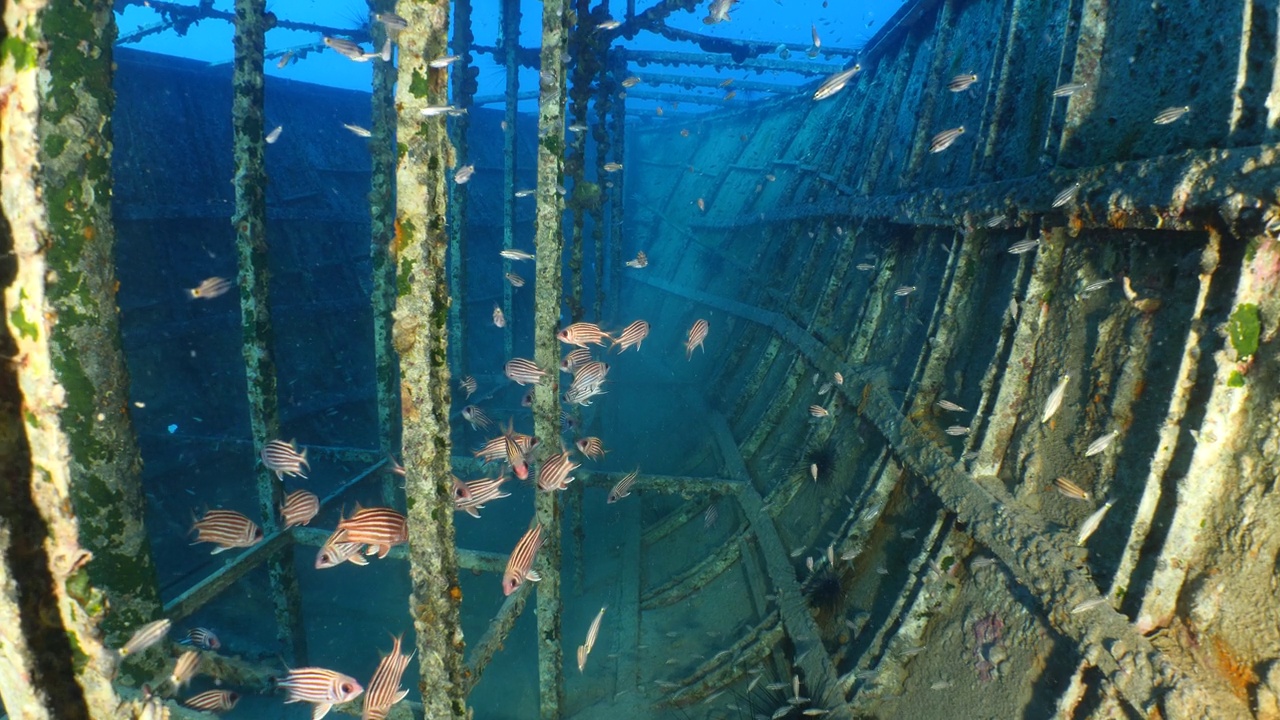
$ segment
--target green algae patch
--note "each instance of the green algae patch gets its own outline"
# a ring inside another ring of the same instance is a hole
[[[1244,387],[1245,383],[1244,377],[1240,371],[1236,370],[1231,372],[1227,379],[1226,386],[1232,388],[1239,388]]]
[[[22,305],[18,305],[10,314],[10,323],[18,332],[19,336],[35,341],[39,341],[39,329],[37,325],[26,318],[24,309]],[[25,297],[25,291],[21,294]]]
[[[7,37],[0,44],[0,55],[5,61],[12,59],[14,70],[20,72],[36,65],[38,56],[35,46],[18,38],[12,37]]]
[[[1258,351],[1261,326],[1258,306],[1249,302],[1238,306],[1229,319],[1227,327],[1229,338],[1232,346],[1235,350],[1239,359],[1246,359]]]

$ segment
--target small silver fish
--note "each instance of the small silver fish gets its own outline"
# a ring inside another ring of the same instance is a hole
[[[1071,378],[1070,374],[1068,373],[1062,376],[1053,390],[1050,394],[1045,404],[1042,416],[1042,424],[1048,422],[1059,409],[1063,401],[1066,389]]]
[[[535,189],[524,189],[515,192],[514,195],[517,198],[522,198],[531,196],[535,193]]]
[[[619,171],[623,169],[622,163],[614,162],[609,162],[602,166],[605,171],[610,173]]]
[[[953,402],[943,399],[936,402],[937,406],[945,410],[955,412],[967,412],[966,409]]]
[[[171,621],[167,619],[160,619],[147,624],[137,630],[119,651],[121,657],[139,653],[154,645],[165,637],[171,628]]]
[[[1053,208],[1061,207],[1074,201],[1081,187],[1081,183],[1077,182],[1062,191],[1054,198],[1052,205]]]
[[[448,56],[444,56],[433,59],[428,63],[429,67],[437,69],[446,68],[461,58],[457,55],[450,55]]]
[[[513,273],[506,273],[505,276],[506,280],[515,288],[523,287],[525,284],[525,280],[517,274]]]
[[[821,48],[821,40],[818,32],[815,25],[811,24],[811,32],[812,46],[815,50]]]
[[[934,136],[931,142],[929,153],[938,153],[943,151],[950,147],[965,131],[964,125],[943,131]]]
[[[1007,214],[1000,214],[988,219],[985,223],[986,228],[997,228],[1003,226],[1008,220]]]
[[[647,267],[648,263],[647,254],[643,251],[638,251],[636,257],[632,260],[626,261],[625,266],[640,269]]]
[[[1192,109],[1188,106],[1176,106],[1167,108],[1157,114],[1153,120],[1153,124],[1163,125],[1170,124],[1179,120]]]
[[[848,83],[861,69],[860,64],[856,64],[850,68],[830,76],[820,85],[814,93],[813,98],[816,101],[826,99],[836,94],[845,88]]]
[[[456,115],[465,114],[467,110],[451,105],[444,105],[442,106],[429,106],[422,109],[419,113],[425,117],[433,117],[443,115]]]
[[[954,93],[963,92],[977,82],[978,78],[977,74],[961,74],[953,77],[948,84],[948,90]]]
[[[874,270],[876,266],[872,263],[865,262],[855,265],[855,269],[864,272]]]
[[[1099,280],[1088,283],[1082,290],[1082,295],[1087,295],[1097,291],[1114,282],[1114,278],[1106,278],[1108,279]]]
[[[1011,254],[1019,255],[1027,253],[1032,251],[1039,247],[1040,241],[1039,237],[1034,237],[1017,242],[1010,246],[1007,251]]]
[[[598,31],[608,31],[616,29],[621,26],[622,22],[614,19],[608,19],[597,24],[596,29]]]
[[[718,511],[717,506],[713,503],[708,508],[704,515],[704,528],[709,529],[715,527],[718,519]]]
[[[640,78],[637,76],[629,76],[623,79],[620,83],[624,88],[630,88],[640,83]]]
[[[953,436],[964,436],[969,434],[970,430],[968,427],[964,426],[954,425],[946,428],[944,432],[948,435]]]
[[[361,126],[353,124],[348,124],[344,123],[343,127],[352,133],[360,137],[368,138],[371,137],[371,131]]]
[[[1097,530],[1107,513],[1116,501],[1113,499],[1107,501],[1104,505],[1087,518],[1082,525],[1078,534],[1077,544],[1083,546],[1090,536]]]
[[[283,129],[283,125],[276,127],[264,137],[266,144],[274,144],[280,137]]]
[[[1066,97],[1070,97],[1087,88],[1088,82],[1067,82],[1056,87],[1052,94],[1054,98]]]
[[[894,295],[898,297],[904,297],[911,294],[917,290],[916,286],[903,285],[894,290]]]
[[[572,133],[581,133],[587,131],[587,125],[580,123],[576,123],[568,126],[567,130]]]
[[[455,183],[460,185],[466,183],[471,179],[475,172],[475,168],[474,164],[470,164],[461,167],[456,170],[454,176]]]
[[[494,325],[499,328],[504,328],[506,325],[506,321],[505,316],[501,308],[495,302],[492,316],[492,320]]]
[[[1070,611],[1071,614],[1078,614],[1101,606],[1107,603],[1107,597],[1099,597],[1090,599],[1082,602],[1073,607]]]
[[[1110,445],[1118,435],[1119,430],[1114,430],[1101,436],[1091,443],[1086,450],[1085,457],[1090,457],[1104,452]]]
[[[323,39],[324,44],[347,58],[357,61],[363,61],[365,54],[362,48],[356,43],[344,39],[325,36]]]
[[[374,19],[383,24],[389,34],[397,34],[408,27],[408,23],[403,17],[391,12],[374,13]]]
[[[199,665],[201,658],[200,652],[193,650],[185,651],[177,660],[174,668],[168,679],[175,689],[184,687],[193,677]]]
[[[506,259],[516,261],[524,261],[535,260],[535,255],[516,249],[505,249],[499,252],[500,256]]]

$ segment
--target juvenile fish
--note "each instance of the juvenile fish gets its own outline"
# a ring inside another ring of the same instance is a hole
[[[638,251],[635,259],[625,262],[626,266],[638,269],[646,268],[648,264],[647,254],[642,251]]]
[[[1019,255],[1027,253],[1032,251],[1039,247],[1040,241],[1039,237],[1034,237],[1017,242],[1010,246],[1007,251],[1011,254]]]
[[[964,436],[969,434],[970,430],[968,427],[964,426],[954,425],[945,429],[945,434],[952,436]]]
[[[1076,182],[1069,187],[1061,191],[1054,199],[1052,205],[1053,208],[1061,207],[1074,201],[1081,187],[1081,182]]]
[[[397,34],[408,27],[408,23],[403,17],[391,12],[374,13],[374,18],[383,25],[389,34]]]
[[[931,142],[930,149],[930,153],[936,153],[944,151],[952,145],[965,131],[964,126],[954,128],[943,131],[934,136]]]
[[[1163,125],[1170,124],[1177,121],[1190,112],[1190,106],[1176,106],[1167,108],[1156,115],[1153,121],[1154,124]]]
[[[509,272],[504,275],[506,279],[512,287],[518,288],[525,286],[525,280],[520,276],[518,274]]]
[[[169,681],[175,689],[179,689],[186,685],[193,677],[200,663],[201,657],[199,651],[190,650],[183,653],[177,660],[174,668],[169,677]]]
[[[179,640],[179,644],[197,648],[203,650],[218,650],[221,646],[220,640],[214,631],[207,628],[198,627],[190,630],[183,638]]]
[[[1048,422],[1058,410],[1062,404],[1065,394],[1066,389],[1071,378],[1069,373],[1062,376],[1046,401],[1042,415],[1042,424]]]
[[[531,196],[535,193],[535,189],[524,189],[515,192],[514,195],[517,198],[522,198]]]
[[[325,36],[323,39],[324,44],[347,58],[357,61],[365,61],[365,54],[362,48],[356,43],[344,39]]]
[[[576,440],[575,445],[584,456],[594,461],[599,461],[608,451],[603,448],[602,442],[598,437],[590,436]]]
[[[1005,214],[1000,214],[990,218],[985,222],[985,226],[992,229],[1002,227],[1008,220],[1008,216]]]
[[[638,475],[639,469],[637,468],[622,479],[612,488],[607,498],[607,504],[612,504],[625,497],[629,496],[631,487]]]
[[[1056,490],[1065,497],[1076,500],[1087,501],[1090,497],[1088,492],[1067,478],[1059,477],[1054,480]]]
[[[941,409],[954,412],[967,412],[966,409],[953,402],[944,399],[936,401],[936,405]]]
[[[478,386],[474,376],[467,375],[460,382],[460,388],[466,391],[466,397],[469,398],[476,390]]]
[[[1101,289],[1114,282],[1114,278],[1107,278],[1088,283],[1082,290],[1082,295],[1087,295]]]
[[[361,126],[353,124],[348,124],[344,123],[343,127],[359,137],[367,138],[371,137],[371,131]]]
[[[466,114],[466,109],[451,105],[440,105],[436,106],[428,106],[422,109],[419,113],[424,117],[433,117],[443,115],[447,115],[454,116]]]
[[[1103,597],[1097,597],[1082,602],[1073,607],[1070,611],[1071,614],[1076,614],[1088,611],[1101,606],[1107,603],[1107,598]]]
[[[1070,97],[1087,88],[1088,82],[1067,82],[1056,87],[1052,94],[1054,98],[1066,97]]]
[[[501,308],[495,302],[492,317],[492,321],[495,326],[499,328],[504,328],[506,325],[506,321],[505,316]]]
[[[1078,534],[1077,544],[1083,546],[1090,536],[1097,530],[1107,513],[1116,501],[1113,499],[1107,501],[1104,505],[1087,518],[1082,525]]]
[[[619,171],[623,169],[622,163],[614,162],[609,162],[602,166],[605,171],[610,173]]]
[[[188,292],[192,299],[212,299],[220,296],[226,293],[233,287],[233,283],[226,279],[219,277],[210,277],[201,282],[197,287],[189,289]]]
[[[824,406],[814,404],[810,406],[808,411],[811,416],[815,418],[825,418],[829,417],[829,412]]]
[[[594,645],[597,639],[600,625],[607,606],[603,606],[589,627],[585,643],[579,649],[578,662],[580,673],[584,670],[586,660]]]
[[[457,55],[450,55],[448,56],[444,56],[433,59],[428,63],[431,68],[440,69],[447,67],[461,58]]]
[[[716,504],[711,504],[704,514],[704,528],[709,529],[713,528],[716,524],[718,519],[718,510]]]
[[[616,29],[621,26],[622,22],[615,19],[610,19],[600,22],[596,27],[596,31],[607,31]]]
[[[975,74],[961,74],[953,77],[948,84],[947,87],[951,92],[956,93],[965,91],[978,81],[978,76]]]
[[[210,690],[198,694],[183,701],[184,706],[194,709],[207,712],[220,712],[234,709],[240,697],[236,692],[225,690]]]
[[[904,297],[918,290],[916,286],[903,285],[894,290],[894,295],[898,297]]]
[[[708,10],[708,15],[702,19],[703,24],[710,25],[730,21],[729,12],[732,5],[738,0],[712,0]]]
[[[811,31],[812,47],[815,49],[819,49],[821,46],[821,40],[818,32],[815,25],[811,24]]]
[[[613,339],[613,344],[610,349],[620,348],[619,353],[623,352],[630,347],[635,346],[639,352],[642,343],[647,337],[650,331],[650,324],[644,320],[636,320],[629,325],[621,332],[619,336]]]
[[[854,66],[845,70],[830,76],[818,87],[814,93],[813,98],[817,102],[828,98],[843,90],[848,83],[861,69],[860,64],[855,64]]]
[[[475,168],[474,164],[468,164],[457,169],[454,175],[454,179],[455,183],[460,185],[468,182],[473,176],[475,172]]]
[[[309,472],[309,463],[306,457],[307,453],[306,448],[299,454],[293,440],[286,444],[283,440],[276,439],[267,442],[259,454],[265,466],[270,470],[276,473],[278,479],[283,480],[284,475],[308,478],[304,470]]]
[[[280,137],[283,129],[282,125],[274,128],[271,132],[266,135],[264,139],[267,144],[274,144]]]
[[[640,82],[640,78],[636,76],[629,76],[623,79],[620,84],[625,88],[630,88],[635,86]]]
[[[171,627],[171,621],[167,619],[160,619],[144,625],[136,631],[119,651],[119,656],[124,657],[142,652],[154,645],[166,636]]]
[[[1090,457],[1104,452],[1110,445],[1118,435],[1118,430],[1114,430],[1101,436],[1091,443],[1086,450],[1085,457]]]
[[[461,412],[463,418],[472,426],[473,430],[490,429],[493,425],[492,420],[478,407],[474,405],[468,405],[463,408]]]
[[[876,266],[872,263],[866,262],[855,265],[855,269],[859,270],[864,272],[874,270]]]
[[[536,582],[541,579],[539,574],[531,568],[537,553],[544,541],[542,534],[543,527],[540,522],[533,528],[527,531],[517,544],[510,557],[503,578],[503,585],[504,595],[508,596],[522,585],[526,580]]]

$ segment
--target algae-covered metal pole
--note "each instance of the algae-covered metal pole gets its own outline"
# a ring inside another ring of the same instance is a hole
[[[595,277],[595,292],[593,308],[593,318],[603,319],[605,291],[605,247],[612,238],[611,225],[606,225],[605,214],[606,201],[612,207],[612,188],[616,181],[609,177],[605,167],[611,160],[612,144],[610,136],[610,112],[617,87],[613,73],[610,69],[612,59],[609,46],[598,49],[597,80],[598,89],[595,99],[596,116],[592,128],[592,138],[595,142],[596,176],[601,185],[600,192],[600,202],[591,210]]]
[[[623,262],[624,181],[624,172],[614,173],[610,195],[610,214],[609,292],[610,313],[619,313],[620,290]],[[624,161],[626,108],[625,95],[621,88],[621,80],[627,76],[627,63],[621,53],[611,53],[612,59],[609,86],[612,91],[610,97],[612,105],[612,126],[611,131],[613,160],[621,165]]]
[[[518,75],[519,67],[518,47],[521,15],[519,0],[501,0],[501,21],[502,33],[501,44],[506,75],[506,86],[503,131],[503,248],[509,250],[514,247],[516,212],[516,148],[519,81]],[[512,287],[509,282],[502,282],[502,309],[506,318],[512,318]],[[503,359],[513,358],[513,340],[511,323],[507,322],[503,329]],[[504,259],[505,273],[510,267],[510,261]]]
[[[466,375],[464,286],[466,277],[467,213],[470,184],[449,182],[448,222],[449,240],[449,273],[451,300],[449,312],[450,330],[449,346],[450,366],[460,377]],[[452,103],[461,108],[470,108],[477,86],[475,75],[479,70],[471,68],[471,46],[474,38],[471,26],[472,0],[454,0],[453,52],[459,59],[455,62],[451,73]],[[469,114],[459,114],[449,118],[450,134],[455,152],[455,170],[467,165],[469,161],[468,134],[469,130]]]
[[[260,453],[265,444],[279,436],[279,414],[270,311],[266,227],[264,105],[265,0],[235,0],[235,17],[232,122],[235,206],[231,220],[236,239],[239,295],[242,324],[242,352],[244,357],[250,425],[255,449]],[[274,557],[267,562],[280,641],[288,645],[295,663],[306,664],[306,635],[302,627],[300,594],[291,558]],[[264,531],[269,534],[279,529],[275,511],[284,495],[281,480],[261,463],[256,464],[256,480],[259,509]]]
[[[562,298],[563,213],[562,200],[558,190],[563,176],[565,82],[563,56],[567,41],[566,0],[543,0],[538,133],[535,246],[537,261],[535,292],[534,361],[541,367],[550,369],[548,382],[536,387],[533,406],[535,432],[547,454],[560,447],[559,365],[558,329]],[[561,515],[558,492],[537,492],[535,498],[536,518],[543,526],[546,540],[536,561],[542,580],[538,584],[537,611],[541,716],[545,720],[559,719],[563,695],[563,665],[561,641],[562,600],[560,595]]]
[[[414,49],[400,54],[400,79],[395,88],[400,152],[397,171],[397,297],[393,341],[400,358],[406,500],[408,512],[411,592],[410,611],[414,620],[424,716],[435,719],[467,717],[457,559],[454,538],[449,422],[450,394],[447,359],[449,291],[447,273],[446,172],[454,165],[443,114],[422,115],[427,107],[447,105],[448,68],[430,68],[429,60],[447,54],[449,4],[422,0],[400,0],[396,12],[408,22],[399,37],[401,47]]]
[[[103,336],[103,320],[115,326],[109,216],[104,218],[110,192],[109,136],[105,124],[111,109],[110,59],[114,28],[110,3],[45,5],[8,3],[4,12],[5,41],[0,65],[0,160],[5,190],[0,196],[0,282],[4,285],[0,375],[0,697],[11,716],[32,720],[72,720],[116,716],[118,702],[110,683],[116,661],[98,637],[108,600],[91,583],[86,564],[98,561],[79,544],[80,529],[72,509],[79,481],[87,491],[106,493],[108,503],[130,480],[123,474],[107,484],[83,474],[86,451],[106,460],[94,473],[122,473],[136,469],[131,432],[102,448],[104,430],[127,428],[98,414],[124,414],[125,396],[102,395],[116,386],[100,384],[121,369],[110,362],[96,369],[83,367],[95,355],[66,356],[68,339],[112,341],[116,333]],[[146,615],[145,600],[125,598],[130,614]],[[143,558],[138,585],[153,584],[150,567]],[[127,574],[140,572],[126,564],[119,570]],[[113,565],[111,548],[101,558]],[[123,523],[134,509],[124,507]]]
[[[141,460],[129,414],[129,381],[124,358],[116,303],[115,238],[111,209],[112,83],[114,16],[108,6],[57,4],[46,11],[42,24],[54,80],[41,86],[39,126],[41,181],[48,203],[50,242],[46,260],[51,278],[46,295],[56,319],[48,339],[56,376],[68,387],[60,417],[69,441],[71,496],[83,546],[95,559],[87,566],[91,583],[105,594],[112,610],[102,623],[110,641],[123,643],[133,628],[158,617],[161,608],[154,565],[143,517],[144,501],[140,480]],[[141,681],[142,674],[159,668],[145,663],[129,664],[125,679]],[[87,43],[95,52],[80,50]]]
[[[384,455],[399,456],[400,438],[400,402],[398,364],[392,345],[392,315],[395,305],[396,279],[391,245],[396,242],[395,217],[395,129],[394,88],[397,76],[395,64],[387,62],[375,62],[372,69],[371,116],[372,122],[370,143],[371,163],[370,203],[373,331],[379,452]],[[399,485],[397,478],[389,473],[382,482],[382,495],[385,504],[392,505]],[[375,0],[370,5],[374,12],[391,12],[396,0]],[[378,47],[388,31],[381,23],[374,23],[375,43]]]

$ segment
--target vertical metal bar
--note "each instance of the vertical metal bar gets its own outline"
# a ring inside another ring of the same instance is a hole
[[[617,173],[610,195],[611,214],[610,219],[611,224],[610,283],[611,292],[610,303],[610,312],[616,314],[619,309],[624,237],[623,231],[624,209],[623,191],[624,181],[624,173]],[[612,100],[612,157],[615,162],[624,163],[625,145],[625,128],[626,110],[625,95],[621,91],[621,80],[626,77],[627,67],[625,59],[620,53],[612,65],[610,85],[613,89]]]
[[[449,274],[451,302],[449,308],[450,338],[449,346],[450,368],[460,377],[466,375],[465,335],[466,319],[463,291],[466,275],[467,214],[470,184],[449,182],[448,226],[449,236]],[[450,75],[453,105],[469,109],[478,84],[470,72],[473,35],[471,28],[472,0],[454,0],[453,53],[459,57]],[[461,114],[448,119],[450,135],[456,154],[455,169],[467,165],[469,160],[468,134],[470,121],[470,114]]]
[[[466,718],[466,681],[459,607],[458,566],[454,537],[449,421],[450,401],[447,310],[450,299],[446,271],[446,173],[454,164],[443,116],[422,117],[423,107],[447,104],[448,69],[429,67],[430,59],[447,54],[449,4],[420,0],[400,0],[397,11],[408,23],[400,35],[401,47],[416,49],[399,55],[401,80],[396,85],[399,142],[415,149],[399,155],[397,174],[397,222],[400,241],[396,259],[398,284],[393,343],[400,358],[408,519],[411,592],[410,609],[415,625],[424,717],[437,718]]]
[[[561,184],[564,165],[564,108],[566,88],[562,58],[567,43],[566,0],[543,0],[538,138],[538,169],[535,244],[539,259],[536,271],[535,296],[534,359],[538,366],[549,369],[549,381],[536,388],[533,407],[535,433],[548,453],[559,445],[560,427],[558,328],[562,299],[563,201],[556,187]],[[561,539],[559,492],[536,492],[535,513],[545,532],[545,541],[537,560],[542,579],[538,584],[537,613],[541,718],[547,720],[559,719],[563,695],[563,664],[561,643],[562,601],[560,591]]]
[[[232,128],[235,174],[233,182],[236,201],[231,220],[236,237],[239,294],[242,323],[242,342],[251,432],[256,452],[280,434],[276,372],[273,355],[273,335],[270,315],[266,227],[264,109],[265,0],[235,0],[235,15]],[[295,663],[306,664],[306,638],[302,627],[300,593],[291,558],[276,558],[267,562],[275,608],[278,638],[289,647]],[[278,529],[276,510],[283,496],[282,482],[262,464],[256,464],[257,498],[264,531],[269,534]]]
[[[504,171],[503,222],[503,247],[508,250],[514,247],[516,214],[515,205],[517,117],[519,84],[518,72],[519,68],[518,56],[521,13],[519,0],[501,0],[502,45],[506,75],[506,98],[503,128],[503,167]],[[514,357],[512,326],[509,321],[503,329],[504,360]],[[502,284],[503,295],[502,309],[506,317],[510,319],[512,315],[512,286],[505,280]],[[503,259],[504,272],[510,271],[510,261]]]
[[[371,155],[371,182],[370,191],[373,334],[375,361],[375,375],[379,450],[383,455],[400,456],[401,408],[397,359],[392,344],[392,316],[396,301],[395,263],[391,257],[398,239],[395,223],[395,127],[394,88],[397,76],[395,63],[378,62],[373,65],[373,83],[371,97],[372,136],[370,141]],[[386,474],[382,484],[382,497],[387,506],[394,503],[398,483],[394,475]],[[373,0],[370,8],[376,12],[394,11],[395,0]],[[375,43],[381,42],[386,32],[381,23],[374,23]]]

